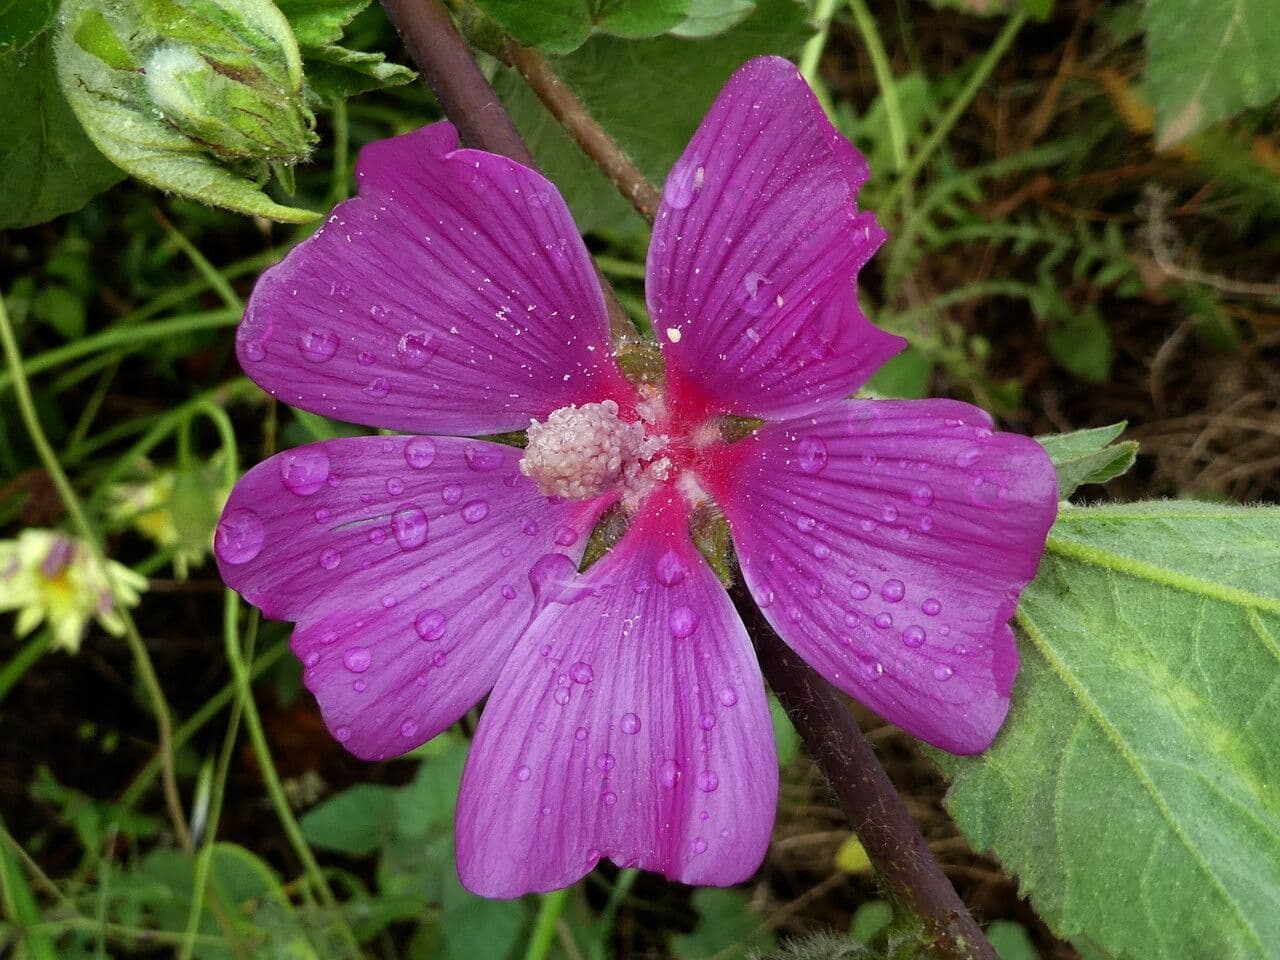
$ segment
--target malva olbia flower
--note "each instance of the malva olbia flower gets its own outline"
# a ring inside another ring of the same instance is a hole
[[[631,382],[615,360],[600,283],[563,200],[543,176],[501,156],[459,147],[447,122],[365,147],[357,169],[360,192],[259,281],[236,338],[247,373],[280,400],[323,415],[413,433],[326,441],[283,452],[250,470],[231,494],[214,542],[223,578],[268,616],[298,623],[291,642],[332,733],[356,756],[375,760],[400,754],[437,735],[488,694],[463,778],[456,825],[459,876],[471,891],[496,898],[564,887],[606,858],[692,884],[734,884],[758,869],[772,831],[778,771],[763,681],[746,631],[720,580],[694,544],[689,526],[711,516],[727,519],[742,579],[777,633],[829,681],[912,734],[949,752],[974,753],[990,744],[1006,713],[1018,658],[1009,624],[1019,592],[1034,575],[1058,501],[1052,465],[1034,440],[995,431],[984,412],[960,402],[846,400],[904,342],[873,327],[858,309],[855,276],[884,238],[873,217],[855,205],[866,162],[830,125],[792,63],[764,57],[734,74],[667,178],[647,260],[647,300],[666,371],[660,383]],[[592,529],[605,516],[622,537],[583,573],[578,571]],[[460,437],[527,430],[526,448]]]
[[[52,636],[52,648],[78,653],[89,620],[95,619],[107,632],[119,636],[126,631],[118,606],[135,607],[147,585],[146,578],[110,558],[100,563],[85,542],[53,530],[26,529],[14,540],[0,541],[0,611],[17,610],[15,632],[18,637],[27,635],[46,622]]]

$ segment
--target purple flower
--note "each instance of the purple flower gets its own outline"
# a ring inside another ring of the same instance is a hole
[[[746,632],[719,579],[691,541],[690,522],[723,511],[746,585],[780,635],[830,681],[912,734],[951,752],[977,752],[989,744],[1006,713],[1018,659],[1009,623],[1019,591],[1034,575],[1057,504],[1052,466],[1035,441],[993,431],[985,413],[952,400],[866,402],[845,399],[904,344],[865,320],[856,302],[856,275],[884,238],[873,217],[855,206],[866,162],[830,125],[791,63],[768,57],[747,63],[729,82],[668,178],[648,257],[648,303],[667,371],[662,386],[629,382],[613,357],[601,287],[563,200],[542,176],[503,157],[457,147],[455,130],[444,122],[364,149],[357,172],[361,192],[259,282],[236,338],[243,368],[277,398],[320,414],[419,434],[335,440],[286,451],[253,468],[233,491],[215,538],[223,578],[269,616],[298,622],[291,642],[332,732],[356,756],[378,760],[417,747],[490,693],[463,778],[457,823],[458,870],[472,891],[501,898],[568,885],[604,857],[696,885],[737,883],[759,867],[772,828],[778,771],[762,679]],[[576,572],[592,529],[605,514],[622,539],[583,574]],[[527,428],[527,449],[441,434],[489,434]],[[748,431],[742,417],[770,421]]]

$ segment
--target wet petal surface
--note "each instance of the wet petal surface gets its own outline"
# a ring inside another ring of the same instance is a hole
[[[308,445],[280,453],[253,468],[235,487],[215,534],[215,552],[224,581],[271,618],[297,621],[291,646],[304,665],[304,682],[316,696],[331,732],[353,753],[367,759],[393,756],[415,747],[448,726],[489,691],[501,664],[532,617],[548,566],[577,563],[593,521],[608,502],[552,503],[517,471],[520,450],[487,442],[440,437],[361,437]]]
[[[604,856],[623,866],[638,866],[686,883],[724,885],[741,881],[759,868],[773,824],[777,790],[777,763],[763,685],[748,637],[724,589],[690,543],[684,506],[649,504],[621,544],[586,572],[576,590],[545,610],[512,655],[485,709],[463,778],[457,822],[459,872],[466,886],[480,895],[506,897],[567,886],[588,872]]]
[[[1057,507],[1056,481],[1047,454],[1030,438],[992,431],[989,418],[976,407],[949,401],[842,401],[813,418],[768,425],[746,440],[726,448],[709,485],[728,517],[744,578],[765,615],[782,637],[826,678],[908,732],[951,752],[972,753],[986,748],[1004,719],[1017,666],[1017,652],[1009,625],[1020,590],[1033,578]]]
[[[603,299],[596,274],[564,202],[552,185],[537,173],[498,155],[456,148],[458,135],[448,123],[440,123],[365,147],[357,168],[360,196],[337,206],[326,223],[258,281],[237,334],[237,355],[248,376],[286,403],[339,420],[422,433],[484,434],[522,428],[556,408],[629,393],[613,360]]]
[[[872,327],[858,307],[855,276],[885,238],[871,214],[857,211],[856,192],[868,175],[864,158],[831,125],[793,64],[777,57],[752,60],[731,78],[668,176],[648,255],[647,295],[655,332],[666,357],[669,396],[687,420],[720,413],[767,417],[795,416],[815,410],[823,403],[849,395],[906,342]]]

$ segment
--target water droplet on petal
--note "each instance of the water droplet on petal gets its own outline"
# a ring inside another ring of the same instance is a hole
[[[565,526],[558,529],[555,536],[555,543],[560,546],[566,547],[571,546],[578,541],[578,535],[577,531],[570,527]]]
[[[540,608],[554,602],[568,605],[592,593],[592,589],[579,581],[576,564],[569,556],[557,553],[550,553],[542,556],[535,562],[529,574],[536,605]]]
[[[905,595],[905,586],[902,580],[894,578],[885,581],[881,588],[881,595],[884,600],[891,603],[895,603],[901,601]]]
[[[871,588],[865,581],[854,581],[850,587],[850,594],[856,600],[862,600],[868,598],[871,594]]]
[[[737,704],[738,700],[738,696],[735,690],[731,687],[725,687],[719,693],[718,698],[721,704],[727,707],[731,707]]]
[[[443,636],[447,623],[447,616],[441,611],[433,608],[424,610],[417,614],[414,621],[415,630],[423,641],[432,642],[438,640]]]
[[[344,666],[351,672],[359,674],[365,672],[371,664],[371,653],[367,647],[353,647],[345,651],[342,658]]]
[[[630,735],[634,735],[640,730],[641,724],[640,718],[634,713],[629,712],[622,715],[620,719],[620,727],[623,732]]]
[[[820,473],[826,468],[828,461],[828,450],[825,441],[817,437],[811,437],[800,441],[797,447],[797,461],[800,468],[803,472],[812,475]]]
[[[668,587],[674,587],[683,582],[688,573],[688,569],[682,558],[673,550],[668,550],[660,556],[655,565],[655,576],[659,583]]]
[[[805,533],[813,532],[817,525],[817,521],[811,516],[804,515],[797,518],[796,523],[797,529]]]
[[[436,455],[436,443],[429,437],[414,437],[409,439],[404,448],[404,458],[407,465],[414,469],[426,469],[434,462]]]
[[[714,771],[708,770],[704,770],[698,774],[697,781],[697,786],[702,792],[709,793],[713,792],[718,789],[719,783],[718,775]]]
[[[420,547],[428,540],[428,520],[425,513],[419,508],[415,506],[407,506],[400,509],[394,514],[392,522],[392,532],[398,544],[402,550],[408,550]]]
[[[915,486],[911,493],[911,500],[917,505],[923,507],[929,506],[933,502],[934,494],[932,488],[927,484],[922,483]]]
[[[583,661],[577,661],[570,667],[570,676],[574,682],[584,685],[590,683],[594,678],[593,668],[587,663]]]
[[[614,756],[608,753],[603,753],[597,759],[597,768],[603,772],[611,771],[615,767],[616,763]]]
[[[901,640],[904,645],[910,648],[918,648],[926,641],[926,633],[924,629],[917,625],[912,625],[903,630],[901,636]]]
[[[483,500],[472,500],[465,505],[462,509],[461,514],[464,521],[469,524],[474,524],[479,522],[485,518],[489,512],[489,506],[487,502]]]
[[[695,854],[702,854],[707,850],[708,846],[707,841],[701,837],[694,838],[692,845],[692,849]]]
[[[440,348],[431,332],[412,331],[404,334],[400,337],[396,347],[396,358],[401,365],[409,369],[419,369],[426,365]]]
[[[388,494],[392,496],[400,496],[405,491],[405,484],[403,480],[393,477],[386,480],[385,488]]]
[[[699,727],[705,731],[708,731],[714,728],[717,722],[714,713],[708,711],[701,713],[699,720]]]
[[[669,615],[669,627],[673,636],[682,639],[691,636],[695,631],[698,625],[698,617],[694,610],[686,606],[680,606],[673,609]]]
[[[950,679],[954,674],[953,668],[947,665],[939,665],[933,670],[933,675],[936,680],[940,682],[944,682]]]
[[[322,567],[327,570],[333,570],[337,568],[341,561],[341,556],[338,551],[331,549],[327,549],[319,555],[319,562]]]
[[[563,706],[569,702],[570,696],[569,688],[565,687],[557,687],[553,694],[553,699],[558,705]]]
[[[973,466],[982,456],[982,451],[980,447],[974,446],[965,449],[958,454],[955,459],[956,465],[961,468],[967,468]]]
[[[366,385],[364,392],[375,399],[383,399],[389,394],[390,390],[389,382],[385,377],[377,376]]]
[[[350,739],[352,732],[350,728],[346,726],[339,726],[334,731],[335,739],[341,742],[345,742]]]
[[[933,617],[938,615],[941,611],[942,607],[941,602],[934,598],[928,598],[922,603],[921,608],[922,612],[927,616]]]
[[[406,719],[401,725],[399,729],[401,736],[407,738],[411,738],[417,733],[418,727],[417,722],[411,719]]]
[[[857,673],[864,680],[870,682],[877,681],[882,676],[884,671],[883,666],[880,661],[870,657],[857,657]]]
[[[256,341],[250,341],[243,344],[242,352],[245,359],[254,362],[262,361],[265,357],[265,349],[261,343]]]
[[[321,329],[313,329],[304,333],[299,337],[298,344],[300,352],[304,359],[314,363],[319,363],[329,360],[336,354],[339,344],[338,337],[332,331]]]
[[[329,456],[321,446],[310,446],[287,451],[279,455],[278,460],[282,482],[286,489],[299,496],[310,496],[321,489],[329,477],[331,465]]]
[[[246,508],[240,508],[228,512],[221,517],[218,523],[214,540],[215,551],[219,559],[230,565],[244,564],[254,559],[261,551],[265,538],[265,530],[262,522],[256,513]]]
[[[612,791],[605,791],[602,795],[602,801],[607,806],[614,806],[617,802],[617,794]]]
[[[503,450],[496,445],[470,444],[464,448],[464,458],[471,469],[478,472],[490,471],[503,465],[506,459]]]
[[[893,625],[893,617],[887,611],[876,615],[873,622],[877,628],[883,629],[887,629]]]
[[[456,505],[461,499],[464,492],[461,484],[455,482],[446,484],[441,491],[441,495],[443,502],[449,505]]]
[[[669,173],[663,189],[663,201],[676,210],[686,210],[692,203],[701,187],[705,173],[705,169],[698,160],[690,158],[678,162]]]
[[[681,775],[680,767],[676,761],[672,759],[666,759],[660,764],[658,773],[659,781],[664,788],[671,789],[678,783]]]
[[[515,777],[518,782],[527,782],[531,776],[531,771],[529,767],[525,765],[521,765],[515,772]]]

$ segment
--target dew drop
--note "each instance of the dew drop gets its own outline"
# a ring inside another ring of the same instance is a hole
[[[487,502],[483,500],[472,500],[465,505],[462,509],[461,514],[464,521],[469,524],[474,524],[479,522],[488,516],[489,510],[489,506]]]
[[[702,730],[708,731],[714,728],[717,722],[714,713],[708,711],[701,713],[699,720],[699,725]]]
[[[853,582],[850,586],[850,593],[854,600],[863,600],[868,598],[871,594],[871,588],[866,582],[858,580]]]
[[[597,759],[596,767],[603,772],[608,772],[615,768],[616,760],[612,754],[606,753],[602,753]]]
[[[588,734],[587,728],[580,726],[575,729],[574,737],[576,741],[581,742],[585,740]]]
[[[880,661],[870,657],[857,657],[857,673],[864,680],[870,682],[874,682],[880,679],[884,671],[883,665]]]
[[[700,790],[705,793],[711,793],[718,789],[719,783],[718,775],[714,771],[708,770],[704,770],[698,774],[697,781],[697,785]]]
[[[933,617],[938,615],[941,611],[942,607],[941,602],[934,598],[928,598],[922,603],[921,608],[922,612],[927,616]]]
[[[407,465],[414,469],[421,470],[430,467],[436,458],[436,443],[429,437],[413,437],[405,444],[403,456]]]
[[[602,801],[607,806],[614,806],[617,802],[617,794],[612,791],[605,791],[602,795]]]
[[[955,461],[956,466],[963,468],[967,468],[973,466],[982,456],[982,451],[980,447],[975,446],[971,446],[962,451],[956,456]]]
[[[578,541],[578,535],[577,531],[570,527],[565,526],[558,529],[554,538],[557,545],[565,547],[571,546]]]
[[[527,782],[531,776],[531,771],[529,767],[525,765],[522,765],[515,770],[515,779],[520,782]]]
[[[313,329],[299,336],[298,345],[302,357],[311,363],[319,363],[329,360],[336,354],[339,344],[338,337],[332,331],[321,329]]]
[[[419,331],[410,331],[400,337],[396,347],[396,359],[404,367],[410,369],[419,369],[426,365],[438,351],[439,347],[432,333]]]
[[[471,469],[478,472],[484,472],[493,470],[503,465],[505,458],[503,451],[495,445],[471,444],[464,448],[464,458]]]
[[[698,627],[698,617],[694,610],[686,606],[680,606],[673,609],[669,615],[669,628],[674,637],[683,639],[692,635]]]
[[[900,579],[892,578],[885,581],[882,586],[880,592],[883,599],[888,602],[893,603],[901,601],[905,595],[905,585]]]
[[[928,507],[933,501],[934,497],[934,493],[931,487],[927,484],[922,483],[917,485],[912,489],[911,496],[912,502],[921,507]]]
[[[692,845],[692,849],[695,854],[702,854],[707,850],[708,846],[707,841],[701,837],[694,838]]]
[[[666,759],[660,764],[658,773],[659,781],[664,788],[671,789],[677,784],[681,776],[680,768],[677,762],[672,759]]]
[[[571,604],[591,593],[591,588],[578,582],[577,567],[573,560],[564,554],[550,553],[542,556],[533,564],[529,576],[537,606],[541,608],[553,602]]]
[[[530,517],[526,517],[521,521],[520,532],[527,536],[534,536],[539,530],[539,526],[536,521]]]
[[[335,729],[334,732],[335,739],[341,742],[345,742],[350,739],[352,732],[350,728],[346,726],[340,726]]]
[[[934,668],[933,675],[936,681],[943,682],[949,680],[954,674],[954,670],[949,665],[941,664]]]
[[[397,511],[393,516],[392,525],[392,532],[398,544],[402,550],[408,550],[420,547],[428,540],[428,520],[424,512],[416,506],[406,506]]]
[[[259,362],[265,358],[265,350],[262,344],[256,341],[250,341],[243,344],[242,353],[246,360],[253,362]]]
[[[655,576],[659,583],[667,587],[674,587],[683,582],[687,575],[688,569],[681,557],[674,550],[667,550],[659,558],[655,565]]]
[[[622,715],[620,719],[620,728],[625,734],[632,735],[636,734],[640,730],[641,724],[640,718],[634,713],[629,712]]]
[[[417,733],[418,727],[417,722],[412,719],[406,719],[400,726],[399,731],[402,737],[409,738],[413,737]]]
[[[388,380],[384,377],[378,375],[365,386],[364,391],[366,394],[376,399],[383,399],[389,394],[390,388]]]
[[[386,480],[385,488],[388,494],[392,496],[400,496],[405,491],[405,484],[403,480],[393,477]]]
[[[449,505],[455,505],[460,501],[463,495],[463,488],[461,484],[455,482],[446,484],[441,491],[441,495],[443,502]]]
[[[321,507],[316,510],[314,514],[315,522],[319,524],[327,523],[331,517],[331,512],[329,509]]]
[[[805,473],[813,475],[820,473],[826,468],[828,461],[828,449],[825,441],[817,437],[811,437],[800,441],[797,448],[797,459],[800,469]]]
[[[556,704],[563,706],[569,702],[570,694],[568,687],[557,687],[553,694],[553,698]]]
[[[570,676],[575,683],[582,684],[589,684],[594,678],[593,668],[587,663],[583,661],[577,661],[570,668]]]
[[[447,623],[447,617],[443,612],[437,609],[432,608],[424,610],[417,614],[414,620],[415,629],[418,635],[423,641],[432,642],[440,639],[444,634]]]
[[[246,508],[240,508],[228,512],[221,517],[218,523],[214,540],[215,551],[219,559],[230,565],[244,564],[254,559],[261,551],[265,538],[265,530],[262,522],[256,513]]]
[[[371,654],[368,648],[359,646],[350,648],[344,652],[342,659],[344,665],[348,671],[359,674],[365,672],[371,664]]]
[[[810,533],[817,527],[817,521],[811,516],[803,515],[797,518],[796,523],[797,529],[805,533]]]
[[[333,570],[337,568],[341,561],[341,556],[338,551],[331,549],[326,549],[319,555],[319,562],[322,567],[327,570]]]
[[[309,496],[319,491],[325,484],[329,476],[331,466],[329,457],[322,447],[311,446],[298,448],[282,453],[278,458],[282,483],[287,490],[299,496]]]
[[[887,629],[891,627],[893,623],[892,616],[886,611],[876,615],[873,622],[877,628],[883,629]]]
[[[676,164],[671,170],[664,185],[663,198],[668,205],[677,210],[687,209],[693,202],[698,191],[701,187],[706,169],[694,158]]]
[[[738,696],[735,690],[731,687],[725,687],[719,692],[718,697],[721,704],[726,707],[731,707],[737,704],[738,700]]]
[[[926,633],[924,629],[917,625],[912,625],[903,630],[901,636],[901,640],[904,645],[910,648],[917,648],[923,645],[926,639]]]

